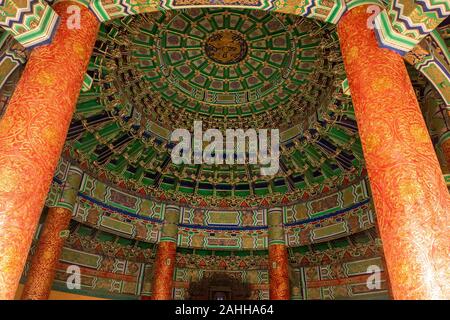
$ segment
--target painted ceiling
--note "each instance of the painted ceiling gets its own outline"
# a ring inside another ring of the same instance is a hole
[[[127,210],[116,210],[111,201],[142,204],[142,212],[149,215],[169,201],[190,207],[237,207],[286,206],[285,222],[294,287],[307,288],[295,298],[330,298],[368,295],[353,282],[369,265],[380,265],[381,243],[374,226],[369,190],[357,191],[365,176],[364,163],[350,96],[342,86],[345,75],[334,25],[273,12],[231,9],[192,9],[131,16],[102,24],[88,71],[92,86],[81,94],[65,147],[63,158],[84,169],[94,182],[79,191],[77,208],[57,271],[55,285],[66,283],[65,267],[70,263],[84,267],[83,287],[107,294],[107,298],[117,294],[136,297],[151,294],[150,282],[158,237],[147,237],[163,222],[153,217],[143,217]],[[186,285],[210,272],[228,272],[251,284],[257,298],[268,298],[267,248],[253,240],[251,245],[233,247],[231,239],[210,245],[209,240],[231,235],[232,240],[245,237],[247,229],[266,229],[267,225],[249,226],[240,220],[234,229],[209,225],[214,214],[223,225],[232,211],[217,212],[190,208],[183,211],[186,218],[180,226],[180,243],[177,249],[174,296],[179,299],[186,297]],[[169,158],[173,144],[169,142],[170,131],[176,128],[192,129],[193,120],[203,120],[203,128],[279,128],[281,133],[280,172],[274,177],[260,176],[258,165],[174,165]],[[412,79],[423,81],[417,86],[425,88],[426,80],[416,75]],[[156,200],[150,210],[142,198]],[[112,193],[113,188],[127,190],[126,194]],[[104,195],[103,203],[90,194]],[[318,230],[330,230],[324,238]],[[129,235],[122,231],[126,228],[133,230]],[[239,218],[254,216],[238,213]],[[316,232],[317,238],[307,236]],[[198,239],[206,240],[197,246]],[[332,195],[339,188],[339,195]]]
[[[70,235],[63,246],[61,258],[57,265],[54,286],[56,290],[67,291],[66,282],[68,278],[67,267],[73,265],[79,266],[83,273],[81,289],[75,289],[70,292],[112,299],[138,299],[142,296],[151,296],[152,292],[151,286],[156,248],[153,244],[130,239],[106,232],[72,221],[70,225]],[[366,274],[368,266],[383,268],[380,253],[379,237],[374,228],[335,240],[292,248],[288,250],[291,269],[291,277],[293,299],[310,299],[365,298],[386,297],[386,288],[384,284],[379,290],[369,291],[365,285]],[[187,299],[191,282],[198,281],[206,277],[226,274],[250,286],[252,293],[252,299],[268,299],[268,250],[241,250],[237,251],[178,248],[176,255],[176,266],[174,278],[174,299]],[[23,274],[26,278],[27,268]],[[382,284],[385,277],[382,273]]]
[[[64,156],[101,180],[141,195],[204,206],[240,206],[243,200],[248,206],[259,206],[263,198],[268,204],[282,201],[286,203],[316,196],[357,180],[364,174],[362,152],[350,98],[341,91],[345,74],[334,26],[300,17],[254,10],[224,9],[188,9],[132,16],[102,24],[88,71],[93,83],[90,90],[82,93],[68,135]],[[274,176],[260,176],[259,165],[176,165],[171,162],[170,153],[174,145],[169,140],[171,130],[178,128],[193,129],[193,120],[203,120],[203,129],[250,128],[280,128],[281,143],[280,171]]]
[[[330,241],[289,248],[290,261],[293,266],[300,267],[322,265],[333,263],[354,261],[363,258],[371,258],[379,255],[380,239],[374,227],[363,231]],[[65,244],[66,248],[113,258],[119,258],[141,263],[153,263],[156,253],[156,244],[126,238],[90,227],[72,220],[70,228],[71,233]],[[183,267],[187,265],[192,268],[224,270],[255,269],[262,269],[267,268],[267,260],[268,250],[212,250],[177,247],[177,264]],[[229,257],[235,257],[228,261]]]

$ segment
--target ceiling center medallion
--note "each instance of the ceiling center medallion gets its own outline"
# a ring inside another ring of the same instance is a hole
[[[237,63],[243,60],[247,54],[248,48],[247,42],[241,34],[237,32],[230,30],[225,29],[215,33],[209,37],[206,41],[205,48],[206,55],[212,60],[218,63],[228,65]]]

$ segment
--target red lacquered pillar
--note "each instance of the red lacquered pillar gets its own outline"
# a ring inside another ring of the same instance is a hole
[[[272,208],[268,210],[268,221],[269,243],[269,295],[271,300],[290,300],[289,268],[289,265],[287,247],[285,243],[284,229],[283,226],[283,213],[282,208]]]
[[[412,86],[402,57],[396,53],[378,46],[374,31],[368,28],[371,13],[367,13],[367,6],[359,6],[347,12],[338,24],[338,32],[343,58],[351,92],[374,202],[393,295],[394,299],[450,299],[450,244],[449,227],[450,203],[449,194]]]
[[[79,168],[72,167],[69,171],[62,193],[61,202],[61,207],[50,207],[43,227],[42,233],[39,238],[36,251],[33,255],[22,295],[22,300],[45,300],[49,297],[56,271],[56,267],[60,257],[65,240],[68,235],[69,224],[72,216],[72,212],[75,205],[80,184],[81,184],[83,173]]]
[[[164,223],[161,236],[156,255],[152,285],[152,300],[168,300],[172,299],[173,281],[175,266],[178,231],[179,213],[180,208],[173,206],[166,206],[164,217]]]
[[[65,1],[54,4],[54,9],[62,19],[51,44],[33,50],[4,115],[0,122],[0,299],[13,299],[16,291],[32,240],[68,130],[97,34],[99,23],[94,15],[86,8],[76,2]],[[69,29],[66,22],[69,15],[67,8],[71,5],[80,5],[80,29]]]

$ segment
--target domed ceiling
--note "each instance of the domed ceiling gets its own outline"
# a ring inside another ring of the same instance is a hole
[[[88,71],[93,80],[91,90],[81,93],[65,148],[64,156],[104,182],[156,199],[177,202],[187,202],[195,206],[257,206],[291,202],[317,196],[358,180],[364,175],[362,152],[350,98],[343,94],[341,85],[345,78],[335,27],[299,17],[253,10],[221,9],[190,9],[127,17],[102,25]],[[171,162],[170,154],[174,144],[169,141],[172,129],[183,128],[193,131],[193,120],[203,120],[203,130],[210,128],[264,128],[280,130],[280,170],[275,176],[260,176],[260,165],[176,165]]]

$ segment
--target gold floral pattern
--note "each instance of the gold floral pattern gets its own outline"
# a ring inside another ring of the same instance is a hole
[[[373,30],[367,28],[368,17],[367,6],[360,6],[346,13],[338,25],[338,30],[345,67],[348,78],[375,206],[378,224],[391,283],[393,298],[398,299],[450,299],[450,245],[449,228],[450,198],[430,138],[425,136],[426,128],[410,79],[401,56],[389,50],[379,48]],[[364,54],[355,55],[356,51]]]
[[[289,273],[288,270],[289,261],[288,260],[287,247],[282,244],[273,244],[269,246],[269,267],[270,299],[273,300],[289,300],[290,298]]]
[[[32,240],[67,133],[97,33],[99,23],[92,13],[86,8],[80,6],[81,18],[81,29],[68,29],[66,24],[67,16],[67,7],[75,3],[68,1],[56,3],[54,9],[62,19],[52,44],[35,49],[32,53],[0,124],[0,271],[0,299],[10,299],[14,297]],[[72,46],[66,45],[76,43],[85,48],[82,54]]]
[[[154,268],[154,272],[152,288],[152,300],[169,300],[172,298],[173,278],[175,266],[176,258],[176,243],[174,242],[165,241],[159,243]]]
[[[49,209],[42,233],[40,237],[38,247],[32,258],[31,265],[22,295],[22,299],[27,300],[43,300],[48,299],[51,289],[57,266],[64,242],[65,238],[61,236],[61,232],[67,229],[71,218],[72,213],[69,209],[56,207]]]

